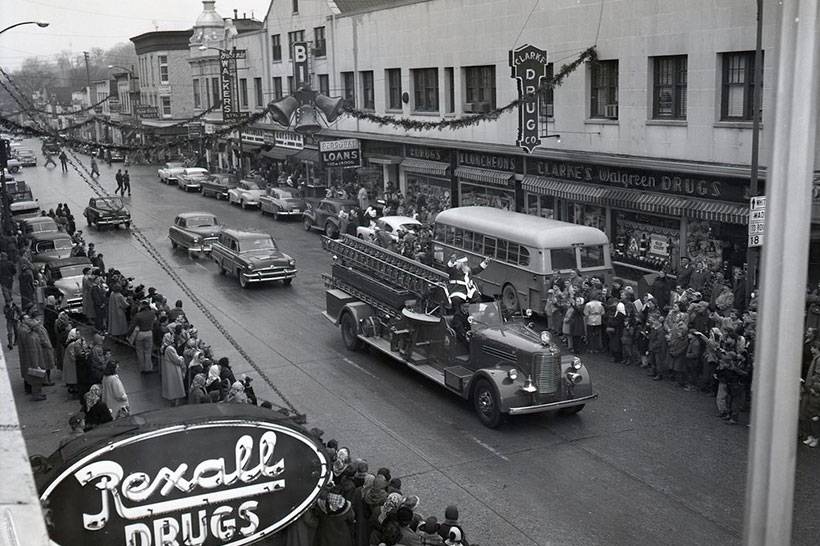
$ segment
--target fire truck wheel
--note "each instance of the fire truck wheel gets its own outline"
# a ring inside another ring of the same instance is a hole
[[[351,351],[356,351],[360,349],[362,345],[361,340],[357,337],[358,333],[357,325],[353,315],[348,312],[342,317],[340,326],[343,340],[346,348]]]
[[[479,418],[484,425],[490,428],[497,428],[502,422],[504,417],[500,410],[499,400],[495,390],[491,384],[485,379],[479,379],[477,384],[473,392],[473,400],[474,406]]]
[[[502,290],[502,302],[504,306],[508,311],[513,312],[518,311],[519,305],[518,295],[515,287],[511,284],[505,284]]]

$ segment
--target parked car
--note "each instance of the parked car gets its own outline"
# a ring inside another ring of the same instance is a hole
[[[232,204],[239,204],[243,209],[249,206],[258,206],[260,197],[264,195],[264,191],[258,186],[256,182],[248,180],[240,180],[237,186],[228,190],[228,201]]]
[[[354,200],[347,200],[327,198],[320,201],[318,205],[314,206],[309,206],[303,215],[303,224],[306,231],[314,229],[321,229],[329,237],[334,238],[338,236],[340,229],[340,221],[338,215],[341,209],[349,213],[352,208],[358,206],[358,202]]]
[[[89,199],[89,203],[84,212],[88,225],[92,225],[98,228],[102,225],[112,225],[116,227],[122,224],[126,229],[130,229],[131,217],[129,210],[125,206],[121,197],[93,197]]]
[[[61,149],[59,143],[56,139],[47,139],[43,141],[42,150],[43,154],[47,154],[56,155],[60,153]]]
[[[20,230],[26,238],[34,234],[39,233],[59,232],[60,231],[55,220],[48,216],[35,216],[37,217],[24,218],[19,222]]]
[[[418,221],[412,218],[404,216],[387,216],[376,219],[372,224],[375,228],[370,226],[362,227],[358,227],[356,231],[357,238],[369,240],[375,235],[376,230],[380,230],[388,233],[393,241],[397,242],[399,238],[398,232],[403,231],[408,231],[417,232],[422,224]]]
[[[32,234],[31,254],[32,252],[32,262],[48,262],[63,258],[71,257],[70,256],[73,245],[72,239],[68,234],[60,232],[42,232]]]
[[[189,252],[191,256],[205,253],[210,253],[214,242],[219,239],[219,234],[223,228],[212,213],[204,212],[186,212],[178,214],[169,230],[169,238],[173,248],[181,247]]]
[[[292,217],[297,216],[301,217],[307,206],[303,197],[295,190],[288,188],[269,188],[266,195],[262,195],[259,200],[262,213],[270,213],[276,219],[283,217]]]
[[[13,174],[19,172],[22,166],[20,162],[17,158],[12,158],[7,159],[7,171]]]
[[[246,288],[253,283],[273,281],[281,281],[286,285],[290,285],[297,272],[294,259],[280,251],[271,236],[265,233],[240,231],[231,229],[224,229],[220,234],[218,240],[212,247],[211,258],[218,264],[221,274],[231,273],[236,275],[242,288]]]
[[[181,162],[168,162],[158,170],[158,176],[161,182],[167,184],[176,183],[177,176],[185,170],[185,165]]]
[[[33,150],[26,148],[21,148],[17,150],[17,158],[21,166],[25,167],[32,166],[37,166],[37,161],[36,156]]]
[[[110,158],[111,158],[111,162],[123,162],[125,157],[123,151],[119,149],[111,149],[111,153]]]
[[[238,185],[239,179],[236,175],[230,174],[213,174],[202,179],[200,183],[202,195],[207,197],[212,196],[218,200],[223,199],[228,199],[228,191]]]
[[[13,219],[18,220],[24,218],[40,215],[39,201],[33,197],[31,190],[28,188],[24,181],[13,181],[18,183],[16,184],[7,181],[7,192],[11,198],[11,202],[10,207]]]
[[[88,257],[68,257],[52,260],[45,265],[45,276],[47,285],[44,291],[46,297],[52,295],[62,300],[61,309],[65,310],[70,313],[82,314],[82,289],[83,269],[93,266]]]
[[[200,191],[202,181],[209,176],[208,170],[203,168],[185,168],[181,173],[177,175],[177,184],[178,188],[187,192],[191,190],[196,191]]]

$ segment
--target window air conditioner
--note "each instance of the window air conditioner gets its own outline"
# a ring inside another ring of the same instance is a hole
[[[554,117],[554,105],[552,104],[546,104],[544,109],[543,115],[548,118],[550,118]]]
[[[614,119],[618,119],[618,104],[610,104],[605,106],[605,117]]]

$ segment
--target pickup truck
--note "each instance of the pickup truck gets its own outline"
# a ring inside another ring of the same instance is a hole
[[[247,288],[254,283],[277,281],[282,281],[285,286],[290,285],[297,272],[294,259],[280,250],[271,236],[265,233],[240,231],[232,229],[225,229],[220,233],[218,241],[212,244],[211,257],[217,264],[221,274],[235,274],[242,288]]]
[[[157,173],[160,181],[166,184],[176,183],[177,176],[185,170],[185,165],[181,162],[167,162],[163,167],[159,168]]]
[[[122,224],[126,229],[130,229],[131,219],[131,215],[120,197],[93,197],[89,199],[89,203],[84,212],[87,222],[89,226],[94,226],[98,228],[103,225],[111,225],[117,227]]]

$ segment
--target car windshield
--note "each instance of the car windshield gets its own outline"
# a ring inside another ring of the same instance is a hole
[[[29,191],[24,191],[20,192],[17,192],[12,195],[13,202],[32,201],[33,199],[32,193]]]
[[[52,270],[52,279],[58,279],[70,277],[82,276],[82,272],[84,268],[89,267],[89,264],[77,264],[77,265],[61,267],[61,268]]]
[[[469,305],[470,316],[474,319],[474,325],[480,328],[491,327],[499,327],[503,325],[503,318],[497,303],[493,302],[482,302]]]
[[[419,226],[418,224],[412,223],[405,223],[398,226],[398,229],[402,230],[415,232],[418,230]]]
[[[186,221],[186,225],[189,227],[205,227],[210,226],[217,225],[216,217],[202,215],[204,216],[189,217]]]
[[[258,237],[260,238],[248,239],[243,239],[240,243],[241,252],[246,252],[260,250],[276,250],[277,248],[275,243],[270,237]]]
[[[96,208],[113,211],[119,210],[123,208],[123,201],[119,198],[100,198],[95,200],[95,204]]]
[[[244,189],[251,190],[258,190],[260,189],[258,185],[256,183],[252,182],[245,182],[244,185]]]
[[[60,250],[70,250],[72,247],[72,243],[70,239],[58,239],[53,241],[54,248]]]
[[[287,199],[297,197],[295,194],[290,191],[284,190],[276,190],[275,194],[274,195],[278,194],[279,198],[283,199]]]

